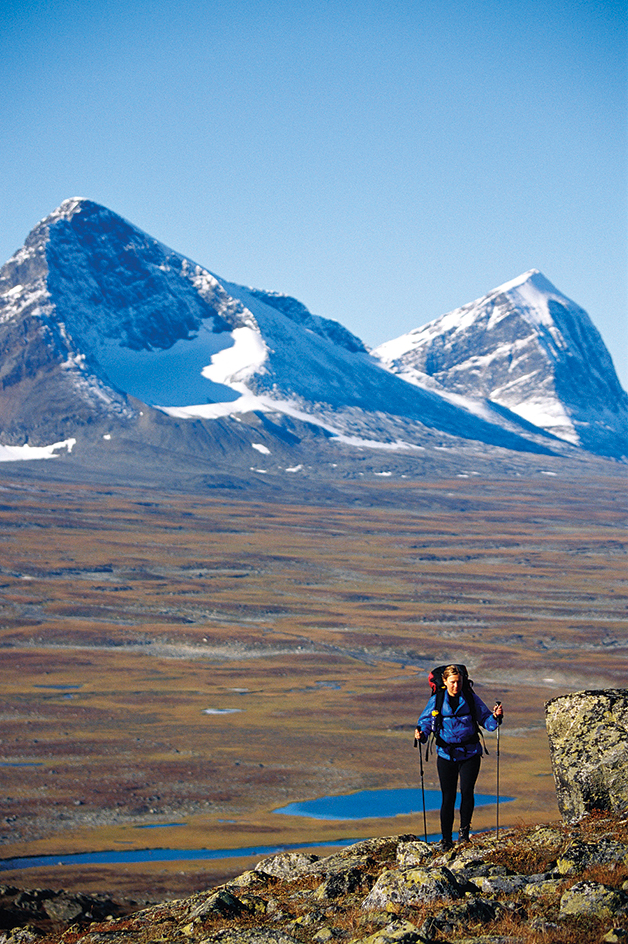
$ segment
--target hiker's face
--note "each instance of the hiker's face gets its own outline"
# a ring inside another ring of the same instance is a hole
[[[460,693],[461,689],[461,679],[460,675],[450,675],[445,679],[445,683],[447,691],[449,695],[456,695]]]

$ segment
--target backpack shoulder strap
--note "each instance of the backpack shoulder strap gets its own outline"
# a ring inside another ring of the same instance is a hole
[[[426,746],[426,761],[429,759],[430,747],[434,753],[434,744],[437,743],[440,737],[440,731],[442,727],[442,710],[446,688],[442,682],[434,690],[435,702],[432,712],[432,732]]]
[[[475,702],[475,698],[472,680],[467,678],[464,688],[464,692],[470,711],[474,726],[478,736],[482,743],[485,755],[489,755],[489,751],[486,744],[483,732],[479,724],[477,714],[477,708]]]

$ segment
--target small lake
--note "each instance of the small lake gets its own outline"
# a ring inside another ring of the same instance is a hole
[[[390,817],[421,813],[423,809],[422,790],[414,788],[377,790],[363,791],[348,795],[323,797],[317,799],[293,803],[272,812],[279,814],[334,821],[340,820],[345,821]],[[425,811],[440,810],[441,798],[440,790],[425,790]],[[475,807],[497,803],[497,795],[475,794]],[[513,797],[501,797],[500,802],[512,801]],[[460,798],[458,794],[456,807],[459,808]]]

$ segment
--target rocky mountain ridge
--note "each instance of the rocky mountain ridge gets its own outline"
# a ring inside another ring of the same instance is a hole
[[[295,298],[229,283],[149,236],[108,209],[78,197],[66,202],[35,227],[22,248],[0,269],[0,439],[4,458],[38,458],[30,449],[49,450],[45,455],[64,455],[67,462],[120,472],[155,459],[166,467],[247,479],[253,475],[317,474],[405,474],[435,465],[444,470],[453,455],[500,463],[505,457],[550,456],[581,460],[584,446],[593,455],[620,457],[626,452],[611,415],[622,411],[624,400],[608,355],[595,361],[610,374],[599,386],[595,437],[561,438],[562,428],[545,428],[530,421],[517,403],[508,405],[477,390],[463,396],[439,382],[421,383],[374,355],[342,325],[313,314]],[[574,348],[582,389],[582,350]],[[599,432],[603,408],[606,412],[606,434]],[[539,389],[549,383],[547,367]]]
[[[554,287],[539,271],[533,269],[473,302],[451,312],[399,338],[384,343],[373,352],[391,371],[413,383],[448,393],[454,397],[483,398],[508,409],[559,437],[591,450],[616,455],[618,442],[625,441],[628,434],[628,395],[622,390],[602,338],[586,312]]]
[[[465,944],[586,944],[624,941],[628,932],[628,820],[615,815],[592,814],[575,826],[548,824],[477,835],[446,853],[413,835],[393,836],[362,841],[324,858],[305,853],[284,853],[261,860],[255,868],[218,887],[178,900],[153,905],[125,917],[100,920],[94,915],[76,916],[43,932],[32,925],[0,934],[2,944],[28,944],[35,941],[98,944],[125,942],[141,944],[177,940],[210,944],[322,944],[335,941],[350,944],[433,944],[438,941]]]

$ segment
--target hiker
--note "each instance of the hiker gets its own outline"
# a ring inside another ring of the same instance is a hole
[[[453,847],[452,835],[456,794],[459,779],[461,796],[459,842],[468,842],[474,805],[474,788],[479,772],[483,752],[479,734],[479,725],[490,731],[496,730],[503,720],[503,709],[499,701],[491,711],[474,692],[465,666],[452,664],[432,672],[429,679],[434,692],[418,720],[415,736],[419,744],[426,743],[430,734],[434,734],[437,756],[437,768],[442,795],[440,814],[442,839],[440,845],[445,852]]]

